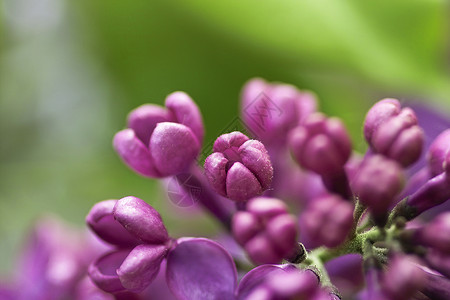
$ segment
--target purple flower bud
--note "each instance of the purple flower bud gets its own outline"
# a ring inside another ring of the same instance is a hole
[[[232,231],[235,238],[244,248],[255,263],[263,264],[266,263],[276,263],[285,258],[292,255],[296,248],[297,227],[295,218],[287,212],[287,207],[282,201],[274,198],[268,198],[260,197],[251,199],[247,204],[247,211],[240,211],[235,214],[232,221]]]
[[[386,212],[395,199],[396,195],[399,194],[402,189],[404,182],[404,176],[401,166],[396,162],[379,155],[373,155],[375,156],[368,157],[361,165],[358,172],[355,176],[352,183],[352,189],[354,193],[359,199],[363,203],[369,207],[375,219],[379,219],[384,218]]]
[[[139,239],[130,234],[121,224],[114,219],[113,211],[117,200],[105,200],[94,205],[88,214],[86,218],[86,222],[88,225],[100,238],[109,243],[115,245],[132,247],[141,243]]]
[[[353,206],[347,201],[336,195],[327,195],[310,202],[306,209],[302,214],[300,221],[300,229],[301,229],[305,244],[309,247],[315,247],[323,245],[330,247],[336,247],[344,241],[348,234],[352,226],[353,220]]]
[[[214,153],[207,157],[205,164],[205,172],[207,179],[216,192],[223,196],[235,201],[246,201],[251,198],[257,196],[270,187],[272,181],[273,171],[272,165],[268,154],[264,146],[260,141],[252,140],[240,132],[233,132],[231,133],[222,135],[215,141],[213,149]]]
[[[427,155],[428,163],[430,172],[432,176],[436,176],[444,172],[444,162],[448,159],[450,147],[450,129],[447,129],[440,134],[433,142],[430,146]]]
[[[448,200],[450,197],[450,178],[449,173],[445,172],[435,177],[434,177],[427,182],[419,189],[412,195],[406,200],[406,205],[413,209],[413,214],[407,219],[410,219],[431,208],[441,204]]]
[[[166,99],[166,109],[156,105],[144,105],[137,108],[128,115],[128,129],[122,130],[115,135],[113,145],[119,155],[129,167],[141,175],[158,178],[178,174],[187,169],[199,153],[204,133],[201,115],[196,105],[186,93],[176,92],[169,95]]]
[[[253,133],[267,145],[277,145],[284,144],[289,130],[300,124],[307,116],[316,110],[316,100],[314,95],[300,91],[294,86],[286,84],[270,84],[259,78],[255,78],[246,83],[243,89],[242,94],[241,109],[244,122],[249,129]]]
[[[305,121],[303,125],[293,129],[289,135],[289,143],[292,154],[298,163],[305,168],[315,172],[323,176],[332,176],[343,172],[343,168],[350,156],[351,152],[351,142],[348,134],[342,122],[336,118],[327,118],[321,114],[317,113],[308,117]]]
[[[169,239],[168,234],[160,215],[156,210],[144,201],[138,198],[131,196],[118,200],[115,206],[113,212],[115,220],[119,222],[124,228],[134,236],[138,238],[144,243],[155,244],[166,243]]]
[[[401,300],[408,300],[424,286],[426,278],[424,272],[418,267],[416,262],[412,258],[398,255],[389,260],[388,268],[383,277],[382,284],[383,289],[392,299]]]
[[[382,154],[397,161],[403,166],[408,166],[415,162],[420,156],[422,150],[424,139],[424,135],[422,130],[419,126],[414,111],[408,108],[401,109],[400,103],[395,99],[385,99],[376,103],[367,113],[364,125],[364,134],[367,141],[374,152]]]
[[[167,255],[168,249],[165,245],[148,245],[142,244],[132,249],[116,250],[101,257],[90,266],[88,272],[91,279],[98,287],[107,292],[111,293],[115,293],[127,290],[138,293],[143,291],[155,278],[159,270],[163,258]]]
[[[416,238],[419,242],[423,244],[436,249],[444,253],[450,254],[450,212],[446,212],[439,215],[429,223],[422,228],[418,230]]]

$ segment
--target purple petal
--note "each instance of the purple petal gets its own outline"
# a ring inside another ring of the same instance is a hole
[[[236,268],[231,257],[225,249],[217,243],[207,239],[199,238],[183,238],[178,240],[178,245],[169,254],[167,260],[167,281],[170,289],[176,295],[178,299],[194,300],[213,299],[234,299],[237,277]]]
[[[237,131],[226,134],[224,134],[218,137],[215,142],[213,147],[213,151],[216,152],[222,152],[222,153],[231,148],[236,147],[234,148],[239,148],[242,144],[249,140],[249,138],[242,133],[240,132]]]
[[[273,243],[267,235],[263,233],[260,233],[246,243],[245,248],[251,260],[257,264],[273,264],[278,263],[283,259],[274,247]]]
[[[262,230],[262,227],[257,217],[253,214],[246,211],[239,211],[233,216],[232,223],[232,229],[233,235],[238,242],[243,245],[249,240],[255,236],[258,232]]]
[[[256,177],[260,183],[264,191],[269,188],[271,184],[273,175],[273,168],[271,163],[270,158],[264,146],[261,142],[254,140],[249,140],[242,145],[239,149],[239,153],[241,157],[243,163]]]
[[[144,145],[148,145],[151,135],[157,124],[161,122],[165,122],[172,121],[169,114],[167,110],[160,106],[152,104],[145,104],[135,109],[129,113],[128,118],[128,127],[134,130],[138,138],[142,141]]]
[[[262,283],[263,283],[266,278],[271,274],[278,272],[284,272],[282,268],[278,265],[274,265],[266,264],[267,265],[262,265],[255,268],[248,272],[241,280],[239,284],[238,293],[238,299],[246,299],[246,296],[255,288]]]
[[[94,205],[86,217],[86,221],[90,228],[102,239],[107,242],[111,244],[122,246],[128,246],[133,247],[141,242],[133,236],[118,222],[114,220],[113,211],[114,207],[118,200],[105,200]]]
[[[259,217],[262,220],[266,221],[271,218],[280,214],[287,214],[288,208],[285,203],[280,200],[275,198],[265,197],[257,197],[259,198],[254,198],[250,200],[247,204],[247,211],[252,213]]]
[[[241,163],[237,162],[228,170],[226,182],[227,197],[235,201],[245,201],[253,197],[260,195],[262,191],[261,185],[258,180],[252,172]]]
[[[226,170],[228,161],[221,152],[215,152],[210,155],[206,158],[204,167],[205,171],[205,175],[208,181],[215,191],[221,195],[226,197],[226,175],[227,177]]]
[[[190,128],[196,137],[199,145],[201,145],[203,141],[204,134],[204,130],[202,118],[201,114],[197,106],[194,102],[186,93],[182,92],[175,92],[167,96],[165,104],[168,109],[175,117],[176,122],[184,125]]]
[[[136,172],[144,176],[151,177],[161,177],[159,173],[155,168],[151,158],[150,153],[148,149],[136,135],[132,129],[126,129],[118,132],[114,137],[113,144],[114,148],[119,155],[126,164],[132,169]]]
[[[398,115],[401,109],[401,105],[397,99],[392,99],[388,98],[377,102],[367,113],[366,118],[364,122],[364,135],[367,141],[372,141],[372,136],[374,132],[379,126],[381,124],[393,116]]]
[[[163,176],[175,175],[181,173],[190,166],[197,156],[200,150],[200,145],[192,130],[188,127],[184,125],[170,122],[164,122],[157,125],[151,137],[149,146],[151,155],[153,159],[156,168]]]
[[[144,201],[138,198],[131,196],[118,200],[114,208],[114,218],[130,233],[146,243],[157,244],[164,243],[169,239],[167,231],[160,215],[156,210]]]
[[[120,292],[125,290],[121,283],[116,271],[128,255],[130,250],[118,250],[106,254],[101,257],[96,261],[89,266],[88,273],[91,279],[98,287],[107,292],[112,293]]]
[[[121,283],[127,290],[138,293],[143,291],[155,278],[159,270],[161,262],[168,252],[168,248],[164,245],[139,245],[132,250],[123,262],[117,272]]]

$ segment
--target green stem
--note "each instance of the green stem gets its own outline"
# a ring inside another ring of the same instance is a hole
[[[362,215],[366,209],[366,206],[361,203],[358,199],[356,199],[355,208],[353,214],[353,222],[351,230],[349,235],[349,239],[353,239],[356,236],[357,232],[357,228]]]

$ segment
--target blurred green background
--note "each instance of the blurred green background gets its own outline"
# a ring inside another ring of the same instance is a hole
[[[116,0],[3,0],[1,7],[0,86],[0,277],[13,267],[13,259],[31,225],[40,215],[50,212],[82,227],[85,215],[94,203],[104,199],[135,195],[147,201],[161,210],[171,232],[177,235],[208,234],[215,224],[195,211],[182,215],[167,202],[156,181],[139,177],[125,167],[112,150],[111,141],[115,132],[123,128],[127,112],[143,103],[163,103],[165,96],[175,90],[184,90],[196,100],[202,110],[207,130],[205,145],[209,143],[237,116],[240,89],[246,80],[255,76],[294,84],[303,89],[312,90],[318,95],[321,109],[328,114],[343,118],[352,135],[356,149],[364,150],[361,133],[363,114],[373,102],[385,97],[425,101],[448,113],[450,106],[449,2],[442,0],[354,1],[318,0],[217,1],[197,0],[120,1]],[[200,226],[208,221],[211,226]]]

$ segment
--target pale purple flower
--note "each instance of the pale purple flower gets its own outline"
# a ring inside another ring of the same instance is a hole
[[[215,141],[212,154],[207,157],[205,163],[205,174],[210,184],[217,193],[230,199],[239,202],[246,201],[251,198],[259,195],[270,187],[273,175],[273,168],[267,151],[262,143],[256,140],[252,140],[240,132],[231,132],[233,133],[223,134]]]
[[[125,163],[136,172],[144,176],[158,178],[178,174],[188,169],[199,153],[202,145],[204,133],[202,118],[199,109],[189,96],[182,92],[176,92],[169,95],[166,99],[166,109],[156,105],[148,104],[138,107],[128,115],[128,128],[117,133],[114,138],[114,148]]]

